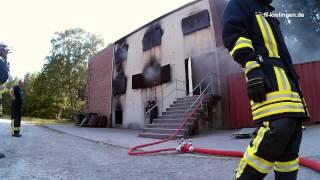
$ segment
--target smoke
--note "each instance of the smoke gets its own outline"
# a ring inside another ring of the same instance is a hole
[[[320,60],[320,2],[317,0],[289,0],[285,1],[279,0],[274,0],[273,6],[274,6],[277,12],[295,14],[302,13],[305,17],[277,18],[281,23],[281,29],[287,46],[290,53],[295,64],[307,62]]]
[[[128,44],[124,41],[123,42],[119,42],[117,45],[117,48],[115,54],[115,63],[117,64],[122,62],[126,60],[127,59],[128,49],[129,48]]]
[[[121,103],[119,99],[117,99],[117,102],[115,108],[116,111],[122,111],[123,109]]]
[[[160,84],[161,80],[161,65],[157,62],[155,58],[151,58],[149,62],[145,67],[142,74],[143,74],[144,78],[144,82],[147,87],[154,86]]]

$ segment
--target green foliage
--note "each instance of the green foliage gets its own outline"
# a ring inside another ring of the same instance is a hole
[[[103,40],[97,36],[78,28],[73,29],[69,29],[63,32],[59,32],[55,33],[51,41],[52,47],[48,55],[45,59],[45,63],[40,73],[36,74],[25,74],[25,80],[24,93],[25,97],[24,110],[24,115],[29,116],[45,118],[54,118],[58,119],[67,118],[71,118],[74,113],[83,111],[85,98],[85,89],[87,70],[87,60],[95,54],[103,47]]]

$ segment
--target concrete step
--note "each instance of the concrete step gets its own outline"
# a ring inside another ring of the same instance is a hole
[[[196,99],[195,97],[194,99],[190,99],[180,100],[176,100],[173,102],[174,104],[179,103],[190,103],[191,101],[191,103],[195,101]],[[196,100],[198,101],[201,99]]]
[[[148,133],[163,134],[173,134],[179,129],[175,129],[159,128],[144,128],[144,133]],[[187,129],[182,129],[177,133],[183,135]]]
[[[174,104],[171,104],[170,107],[177,107],[184,108],[189,107],[193,104],[191,103],[178,103]],[[195,106],[196,106],[196,104],[192,105]]]
[[[187,112],[186,113],[186,109],[182,108],[178,109],[169,109],[165,112],[162,113],[162,115],[166,115],[179,114],[189,114],[193,109],[193,108]]]
[[[198,103],[200,100],[201,99],[188,99],[184,100],[177,100],[172,103],[175,104],[180,103],[178,104],[185,103],[193,103],[197,100]],[[211,99],[208,98],[204,98],[203,102],[207,102]]]
[[[171,111],[184,111],[190,107],[190,105],[188,108],[184,107],[172,107],[166,108],[166,112]],[[194,107],[195,107],[195,106],[194,105]]]
[[[191,106],[191,109],[195,109],[193,108],[197,107],[198,103],[196,103],[193,105],[192,106],[192,102],[191,104],[185,104],[187,105],[181,104],[172,104],[168,107],[170,108],[165,109],[168,111],[169,110],[186,110],[190,108]],[[205,101],[202,105],[206,106],[207,104]]]
[[[169,114],[171,115],[166,115],[158,116],[157,120],[158,119],[174,119],[181,118],[179,119],[187,117],[188,114]],[[200,113],[195,113],[191,116],[194,117],[199,117]]]
[[[194,103],[194,101],[189,101],[183,102],[175,101],[175,103],[174,101],[172,105],[188,105],[189,104],[190,105]],[[196,103],[195,102],[195,104],[196,104]]]
[[[195,99],[199,97],[199,95],[195,95],[191,96],[187,96],[179,98],[176,99],[178,100],[182,100],[191,99]],[[203,96],[206,98],[212,97],[212,94],[204,94]]]
[[[170,134],[163,134],[147,133],[141,133],[140,132],[139,137],[149,138],[158,139],[164,139],[169,137],[170,136],[172,135]],[[181,137],[183,137],[183,135],[176,135],[176,138],[174,138],[174,140]]]
[[[167,111],[162,113],[162,116],[158,116],[158,118],[153,120],[153,124],[148,124],[146,129],[145,127],[144,132],[139,134],[139,137],[163,139],[168,137],[176,132],[177,130],[186,119],[188,117],[188,113],[191,113],[189,112],[185,112],[185,110],[191,107],[191,111],[192,110],[197,106],[199,101],[195,103],[194,103],[197,97],[200,97],[198,96],[192,96],[190,97],[178,98],[174,103],[170,105],[171,106],[165,110]],[[187,124],[188,125],[192,125],[193,122],[198,118],[200,118],[200,114],[201,113],[197,112],[192,115],[192,116]],[[181,129],[177,136],[182,137],[185,133],[188,130],[184,128],[185,129]],[[205,96],[204,106],[207,103],[208,101],[210,96]],[[190,106],[193,105],[192,107]]]
[[[155,124],[171,124],[180,123],[180,124],[186,120],[183,118],[179,118],[181,119],[154,119],[153,122]],[[190,120],[188,121],[196,120],[196,118],[190,118]]]
[[[162,115],[166,115],[175,114],[185,114],[186,113],[185,110],[168,110],[170,111],[163,112]]]
[[[197,95],[193,95],[195,96],[188,96],[180,98],[177,98],[177,100],[182,100],[191,99],[195,99],[199,96]]]
[[[147,128],[161,128],[172,129],[176,129],[180,127],[182,123],[182,120],[181,123],[160,123],[154,124],[156,123],[150,124],[149,125],[148,123]],[[190,125],[193,123],[188,123],[185,125]]]

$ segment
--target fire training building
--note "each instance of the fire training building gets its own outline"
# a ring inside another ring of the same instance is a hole
[[[141,27],[120,39],[89,60],[89,75],[87,99],[87,111],[104,114],[112,119],[112,126],[116,127],[140,129],[147,127],[149,121],[145,114],[149,101],[156,101],[160,116],[177,98],[184,97],[196,87],[200,82],[204,88],[206,84],[213,83],[212,92],[221,98],[214,107],[209,110],[214,115],[207,119],[210,128],[235,128],[252,126],[252,119],[250,112],[249,101],[246,94],[246,88],[244,78],[242,74],[243,70],[233,61],[222,43],[220,25],[222,13],[227,1],[223,0],[197,0],[168,13]],[[319,102],[310,97],[317,97],[315,93],[320,91],[320,80],[318,76],[313,76],[309,74],[320,70],[320,62],[309,63],[296,65],[297,70],[301,77],[302,85],[313,123],[320,119],[320,112],[315,108],[320,106]]]

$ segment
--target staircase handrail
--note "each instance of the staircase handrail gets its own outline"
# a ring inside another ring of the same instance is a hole
[[[190,93],[193,93],[199,86],[200,88],[200,94],[193,102],[188,108],[186,106],[185,111],[185,112],[189,112],[195,104],[206,91],[209,87],[212,87],[212,95],[213,93],[213,77],[215,74],[216,73],[208,72],[193,89]],[[209,83],[203,91],[202,92],[201,86],[203,82],[207,79],[210,78],[210,82]],[[201,105],[202,107],[202,104]]]
[[[213,85],[213,84],[211,81],[201,93],[193,102],[189,107],[189,108],[185,110],[185,112],[189,112],[196,103],[204,94],[209,87]],[[201,106],[202,108],[202,103]]]
[[[173,89],[166,95],[157,103],[150,108],[147,112],[144,113],[147,115],[149,115],[151,111],[152,110],[156,107],[160,105],[160,103],[161,103],[170,95],[175,92],[176,92],[176,96],[177,96],[177,92],[180,91],[186,91],[182,89],[180,89],[178,88],[178,84],[179,82],[185,84],[185,82],[181,80],[177,79],[175,79],[176,85],[174,89]],[[168,86],[166,87],[164,88],[166,89],[168,87],[170,87]]]

